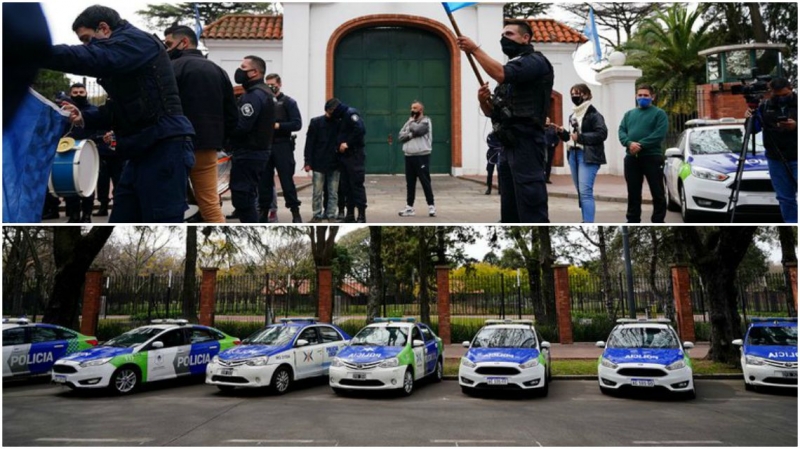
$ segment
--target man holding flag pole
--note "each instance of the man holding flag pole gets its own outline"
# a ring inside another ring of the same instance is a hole
[[[535,51],[531,43],[533,32],[528,22],[523,20],[507,21],[501,36],[502,51],[510,60],[504,65],[490,56],[468,37],[462,36],[451,13],[472,3],[443,3],[444,7],[456,31],[459,48],[466,53],[481,85],[478,92],[479,103],[484,114],[491,118],[494,132],[503,145],[501,164],[508,164],[510,176],[500,176],[501,204],[501,223],[549,223],[545,171],[546,150],[545,139],[545,123],[550,107],[550,100],[554,79],[554,72],[551,64],[543,54]],[[488,83],[484,83],[472,61],[473,56],[488,75],[499,84],[491,93]]]

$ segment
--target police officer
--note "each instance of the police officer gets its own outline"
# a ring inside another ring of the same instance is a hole
[[[364,185],[365,179],[365,144],[364,139],[366,131],[360,113],[354,108],[350,107],[335,97],[326,102],[325,109],[331,116],[338,126],[336,143],[341,171],[340,184],[344,183],[347,212],[344,219],[344,223],[366,223],[366,215],[367,199]],[[358,209],[358,218],[355,217],[355,209]]]
[[[156,36],[148,34],[132,26],[111,8],[95,5],[84,10],[75,20],[72,27],[83,45],[55,45],[52,54],[43,64],[45,68],[81,75],[99,77],[98,81],[109,95],[109,100],[94,113],[81,114],[77,108],[72,107],[70,120],[78,125],[93,129],[113,129],[117,139],[116,151],[127,161],[115,192],[115,204],[109,221],[116,223],[142,223],[181,222],[187,209],[186,188],[189,171],[194,163],[192,137],[195,131],[183,113],[173,70],[164,45]]]
[[[259,223],[257,204],[259,181],[265,170],[269,158],[275,123],[275,98],[264,82],[266,63],[262,58],[255,56],[246,56],[235,73],[234,81],[245,89],[245,93],[238,99],[238,124],[232,134],[231,143],[233,150],[230,184],[232,195],[232,201],[236,213],[241,223]]]
[[[504,147],[501,157],[507,161],[511,177],[499,175],[501,190],[501,209],[514,208],[509,214],[501,210],[501,215],[518,218],[521,223],[549,223],[545,177],[546,149],[544,139],[545,121],[549,111],[554,74],[551,64],[543,54],[536,52],[531,44],[532,30],[526,20],[507,21],[503,30],[501,44],[503,53],[510,58],[505,66],[493,59],[468,37],[458,37],[458,45],[464,53],[472,54],[489,76],[499,83],[492,96],[487,83],[480,87],[478,96],[481,108],[485,115],[491,117],[494,130]],[[513,202],[509,201],[512,188],[517,199]]]
[[[282,85],[280,76],[274,72],[266,76],[266,84],[275,96],[275,113],[274,136],[271,152],[266,171],[259,185],[259,208],[261,212],[261,222],[268,222],[275,184],[274,179],[274,173],[277,169],[286,206],[292,212],[292,223],[303,223],[299,210],[301,203],[297,197],[297,193],[293,178],[295,171],[295,137],[291,134],[302,129],[302,118],[296,101],[290,97],[281,92]]]

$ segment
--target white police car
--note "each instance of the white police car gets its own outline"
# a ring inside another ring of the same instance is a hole
[[[664,172],[668,207],[672,210],[680,211],[684,222],[697,222],[703,213],[727,214],[745,131],[743,120],[729,119],[713,120],[692,120],[686,123],[689,128],[682,133],[677,147],[666,150]],[[755,135],[757,154],[747,153],[737,206],[736,214],[779,214],[778,202],[771,181],[761,135]]]
[[[239,339],[207,326],[190,324],[185,320],[153,320],[151,325],[139,327],[107,341],[99,346],[73,354],[58,361],[53,366],[52,381],[76,389],[87,389],[108,388],[113,392],[120,394],[131,393],[143,383],[205,373],[206,366],[217,353],[240,343]]]
[[[293,381],[312,377],[327,376],[331,362],[350,339],[349,335],[341,329],[331,324],[318,323],[312,318],[281,319],[281,324],[270,325],[251,335],[243,341],[241,346],[225,351],[213,358],[206,370],[206,383],[217,386],[222,391],[232,390],[236,387],[269,387],[277,394],[285,394]]]
[[[476,390],[505,389],[533,391],[544,397],[548,394],[551,375],[550,354],[550,343],[542,340],[534,328],[532,320],[487,320],[484,327],[478,331],[471,343],[467,341],[463,342],[463,346],[469,348],[461,361],[459,371],[459,383],[464,393],[468,394]]]
[[[3,378],[48,374],[56,361],[67,355],[93,347],[99,342],[92,336],[87,336],[63,327],[44,323],[31,323],[27,318],[3,318],[2,323],[3,355]]]
[[[733,340],[734,345],[741,346],[741,363],[746,390],[754,390],[759,386],[767,386],[789,388],[797,388],[798,384],[798,325],[797,318],[753,318],[744,339]]]
[[[435,381],[441,381],[443,374],[443,343],[427,325],[415,322],[414,318],[380,318],[359,331],[333,361],[330,369],[329,382],[334,392],[340,394],[347,390],[383,390],[400,389],[401,393],[407,396],[413,392],[415,382],[429,375]]]
[[[685,351],[695,346],[690,342],[685,342],[681,348],[678,336],[668,320],[664,319],[647,320],[619,319],[611,332],[607,343],[599,340],[596,345],[604,350],[598,361],[598,381],[601,392],[605,394],[625,388],[636,389],[660,389],[682,394],[689,398],[695,398],[695,389],[690,358]]]

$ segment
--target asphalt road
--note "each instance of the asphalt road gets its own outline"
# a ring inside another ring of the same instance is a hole
[[[203,383],[182,381],[155,384],[129,397],[115,397],[102,394],[81,394],[42,382],[4,383],[2,444],[8,446],[338,446],[721,446],[798,446],[797,391],[758,393],[745,392],[741,381],[701,381],[697,381],[698,399],[690,401],[654,396],[642,398],[602,396],[595,381],[554,381],[548,398],[517,398],[513,396],[469,397],[462,394],[456,381],[420,385],[409,399],[386,395],[335,396],[324,381],[307,383],[281,397],[247,389],[226,395]]]

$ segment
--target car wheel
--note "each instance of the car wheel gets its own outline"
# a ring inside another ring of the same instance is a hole
[[[436,371],[434,377],[434,382],[438,383],[442,381],[443,377],[443,363],[441,357],[437,362]]]
[[[222,392],[230,392],[234,390],[235,388],[234,386],[226,385],[217,385],[217,388]]]
[[[335,395],[340,396],[346,396],[347,394],[347,390],[341,388],[333,387],[332,388],[332,389]]]
[[[664,176],[664,188],[668,210],[674,212],[680,212],[681,208],[678,202],[674,201],[669,190],[667,180]]]
[[[468,396],[472,396],[474,392],[473,391],[471,388],[463,386],[461,386],[461,389],[462,393]]]
[[[409,396],[413,393],[414,385],[414,378],[412,370],[409,368],[404,372],[403,383],[401,390],[402,396]]]
[[[271,380],[270,385],[272,392],[276,394],[281,395],[287,392],[291,386],[292,378],[290,370],[285,366],[280,366],[274,373]]]
[[[131,366],[123,366],[116,370],[112,376],[111,381],[109,386],[114,393],[122,395],[131,393],[138,388],[140,381],[140,377],[137,369],[136,369]]]
[[[693,389],[685,393],[684,394],[685,399],[692,400],[696,399],[696,392],[695,388],[691,388]]]
[[[697,221],[697,217],[698,213],[689,209],[688,208],[685,190],[684,186],[679,186],[681,216],[684,223],[693,223]]]

